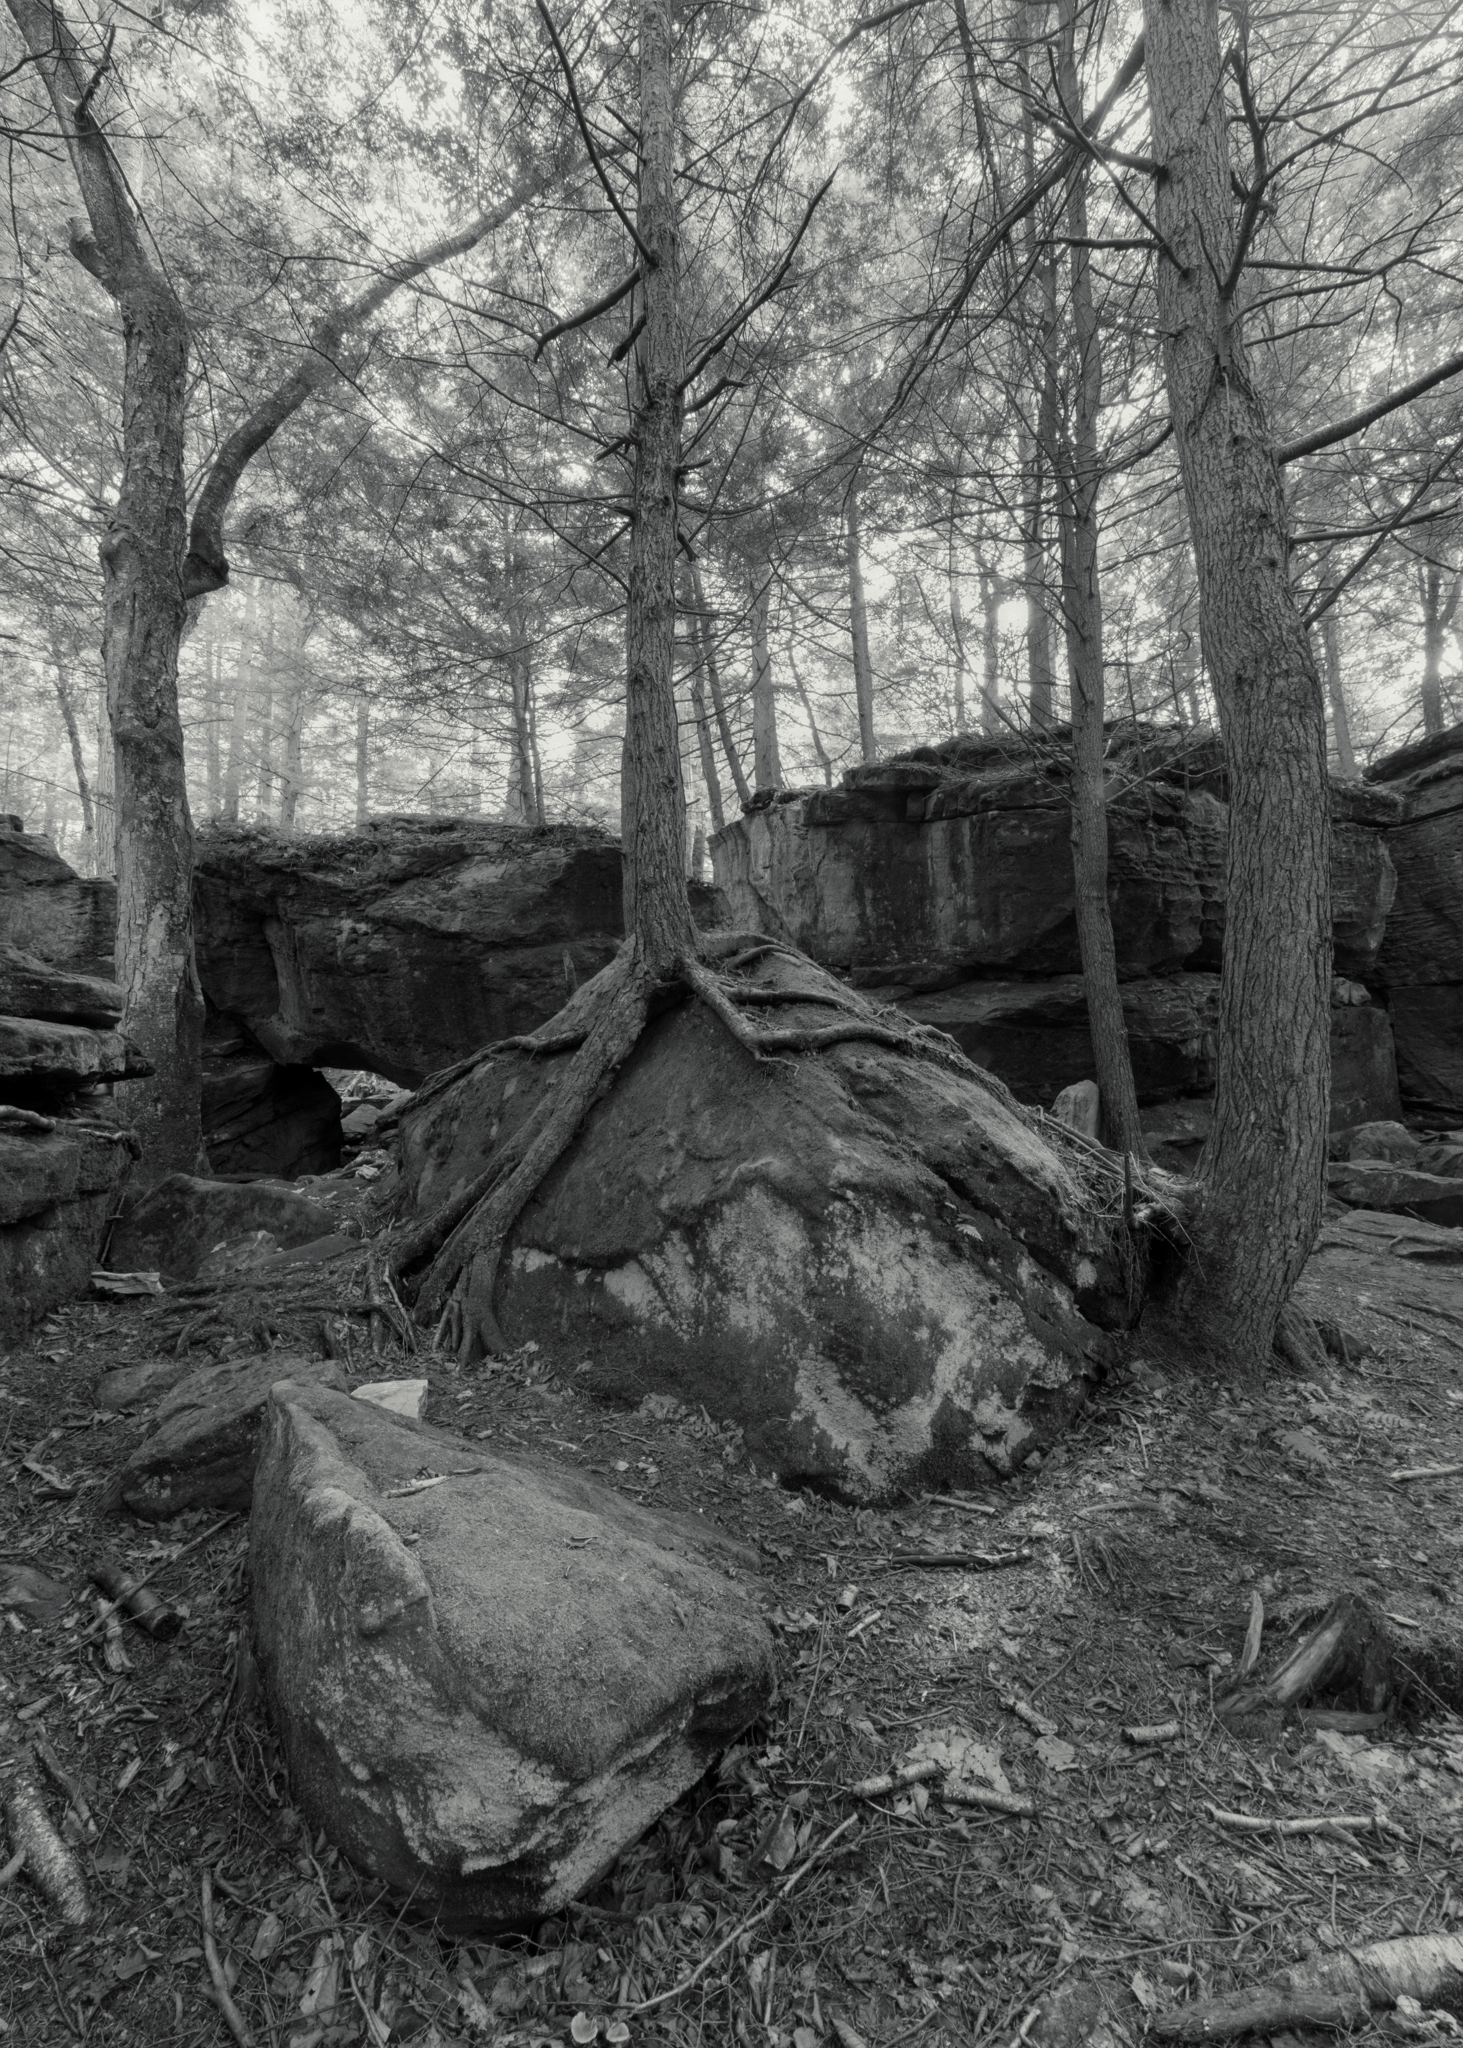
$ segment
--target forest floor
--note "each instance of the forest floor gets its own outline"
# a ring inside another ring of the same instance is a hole
[[[47,1799],[59,1825],[69,1777],[91,1820],[65,1815],[93,1897],[91,1925],[67,1932],[24,1874],[0,1890],[0,2039],[6,2048],[92,2041],[112,2048],[228,2042],[202,1949],[201,1883],[210,1874],[217,1947],[255,2048],[617,2041],[787,2048],[1136,2043],[1152,2016],[1200,1991],[1254,1982],[1315,1951],[1463,1921],[1463,1635],[1457,1605],[1463,1476],[1399,1481],[1397,1470],[1463,1462],[1463,1267],[1413,1256],[1398,1218],[1331,1225],[1305,1280],[1306,1303],[1349,1333],[1352,1361],[1315,1380],[1220,1388],[1138,1355],[1038,1470],[989,1495],[859,1510],[781,1488],[749,1468],[734,1434],[662,1400],[617,1412],[537,1370],[532,1346],[503,1364],[463,1370],[433,1354],[361,1359],[367,1378],[427,1371],[433,1421],[526,1457],[574,1464],[651,1505],[706,1516],[759,1547],[782,1661],[781,1704],[574,1909],[522,1937],[448,1943],[414,1924],[303,1827],[237,1647],[247,1619],[245,1521],[200,1515],[153,1527],[103,1509],[106,1477],[144,1431],[142,1418],[103,1416],[91,1399],[100,1375],[194,1342],[201,1298],[73,1304],[0,1364],[0,1572],[39,1567],[65,1590],[50,1611],[0,1621],[0,1757],[27,1740],[48,1760]],[[1266,1616],[1262,1667],[1342,1589],[1384,1610],[1410,1669],[1409,1696],[1382,1730],[1345,1735],[1290,1715],[1229,1733],[1210,1709],[1235,1665],[1257,1591]],[[211,1349],[317,1352],[321,1309],[351,1300],[364,1261],[348,1258],[281,1284],[221,1290]],[[1035,1820],[947,1807],[922,1784],[888,1798],[851,1799],[841,1787],[961,1745],[1038,1808]],[[98,1632],[87,1572],[102,1557],[148,1572],[188,1621],[171,1645],[126,1628],[126,1670]],[[1238,1832],[1215,1812],[1264,1816],[1384,1815],[1393,1828],[1287,1839]],[[988,1568],[898,1563],[898,1555],[977,1551],[1005,1561]],[[779,1888],[847,1820],[852,1823],[791,1891]],[[1136,1744],[1123,1729],[1172,1722],[1171,1740]]]

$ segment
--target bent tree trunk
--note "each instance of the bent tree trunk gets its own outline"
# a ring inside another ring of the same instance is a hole
[[[199,1158],[203,1001],[193,956],[191,901],[193,849],[177,698],[177,662],[184,618],[182,563],[186,539],[183,451],[189,333],[182,306],[148,254],[123,174],[89,107],[98,78],[58,9],[44,0],[9,0],[10,11],[46,85],[85,205],[90,232],[73,224],[72,251],[118,306],[124,341],[121,485],[102,540],[103,660],[115,757],[118,884],[117,976],[127,990],[123,1027],[155,1068],[151,1080],[127,1087],[127,1107],[143,1142],[143,1185],[172,1170],[192,1170]]]
[[[1329,856],[1325,718],[1320,680],[1287,570],[1288,518],[1265,414],[1247,366],[1232,275],[1236,245],[1216,0],[1145,0],[1146,57],[1155,156],[1166,173],[1156,181],[1156,218],[1167,252],[1157,259],[1157,298],[1169,401],[1198,573],[1201,633],[1220,719],[1231,783],[1226,915],[1214,1131],[1202,1162],[1203,1205],[1179,1303],[1195,1339],[1247,1369],[1262,1367],[1280,1315],[1315,1240],[1321,1216],[1329,1085]]]

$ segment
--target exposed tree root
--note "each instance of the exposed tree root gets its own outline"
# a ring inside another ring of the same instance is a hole
[[[696,950],[657,968],[631,943],[537,1032],[500,1042],[430,1080],[416,1098],[427,1101],[489,1059],[508,1054],[574,1055],[519,1129],[502,1142],[490,1164],[464,1188],[396,1239],[390,1269],[398,1278],[432,1261],[415,1294],[418,1321],[436,1320],[436,1342],[466,1358],[481,1341],[497,1352],[505,1348],[492,1304],[504,1246],[521,1213],[576,1136],[585,1116],[635,1048],[658,996],[688,994],[708,1009],[752,1058],[816,1052],[845,1043],[867,1042],[969,1073],[1019,1115],[1026,1115],[1000,1082],[974,1065],[947,1035],[876,1006],[857,991],[840,989],[819,970],[811,987],[753,985],[734,978],[738,970],[770,955],[807,967],[796,950],[758,934],[703,934]],[[843,1013],[827,1024],[758,1025],[743,1011],[802,1005]],[[1115,1214],[1131,1233],[1132,1199],[1120,1162],[1101,1156]],[[1096,1147],[1085,1163],[1084,1185],[1095,1178]],[[1147,1206],[1163,1200],[1145,1187]]]
[[[1463,1936],[1422,1935],[1393,1939],[1316,1958],[1290,1970],[1271,1983],[1182,2006],[1157,2017],[1153,2029],[1161,2038],[1186,2042],[1224,2041],[1247,2033],[1271,2034],[1298,2026],[1344,2026],[1364,2020],[1370,2011],[1395,2005],[1403,1997],[1417,2000],[1424,2008],[1463,2011]]]

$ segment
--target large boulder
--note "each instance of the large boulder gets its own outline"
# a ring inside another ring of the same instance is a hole
[[[589,828],[529,828],[473,819],[390,818],[343,836],[284,838],[263,831],[215,828],[199,837],[195,887],[200,978],[209,999],[281,1064],[366,1068],[408,1085],[489,1041],[531,1029],[559,1009],[569,986],[596,973],[614,953],[622,927],[620,849],[607,835]]]
[[[97,1084],[144,1077],[153,1071],[133,1043],[117,1031],[98,1031],[84,1025],[0,1015],[0,1100],[25,1103],[72,1094]]]
[[[207,1255],[220,1245],[260,1230],[271,1232],[280,1248],[304,1244],[332,1235],[337,1221],[330,1208],[281,1181],[264,1179],[234,1184],[175,1172],[156,1184],[120,1219],[111,1241],[109,1263],[117,1271],[155,1271],[179,1281],[191,1278]]]
[[[271,1395],[255,1485],[250,1554],[256,1657],[298,1805],[352,1861],[453,1933],[529,1924],[557,1911],[589,1887],[772,1701],[774,1652],[741,1551],[707,1528],[657,1517],[574,1472],[530,1469],[346,1397],[280,1386]]]
[[[1348,1206],[1374,1211],[1398,1211],[1444,1227],[1463,1227],[1463,1185],[1458,1180],[1423,1171],[1416,1167],[1375,1159],[1354,1159],[1331,1164],[1327,1169],[1328,1193]]]
[[[89,1026],[110,1032],[120,1021],[124,1005],[124,991],[111,979],[76,972],[65,966],[50,963],[11,944],[0,942],[0,1016],[36,1019]]]
[[[715,870],[733,925],[775,933],[864,985],[899,984],[928,993],[974,975],[1067,975],[1080,970],[1074,906],[1068,741],[1056,734],[1039,753],[1009,742],[957,740],[846,773],[840,790],[796,794],[753,810],[712,839]],[[1126,977],[1219,967],[1223,927],[1227,810],[1222,766],[1214,739],[1172,728],[1116,727],[1108,749],[1109,896],[1119,968]],[[1336,972],[1365,980],[1380,945],[1396,882],[1382,828],[1399,807],[1386,792],[1336,785],[1332,843],[1333,936]]]
[[[1402,1096],[1413,1111],[1444,1121],[1463,1122],[1463,726],[1382,759],[1367,770],[1368,780],[1401,800],[1404,815],[1387,836],[1397,872],[1398,889],[1376,970],[1391,1012]]]
[[[1092,1200],[1079,1147],[1037,1126],[1000,1084],[964,1065],[854,1041],[812,1058],[754,1061],[698,1003],[658,1017],[521,1217],[509,1240],[500,1287],[502,1330],[510,1342],[536,1338],[548,1359],[594,1364],[586,1383],[627,1403],[664,1391],[741,1425],[752,1452],[782,1475],[870,1499],[920,1484],[980,1483],[1011,1471],[1052,1438],[1112,1354],[1108,1331],[1130,1319],[1112,1207]],[[420,1214],[472,1180],[563,1070],[563,1060],[510,1057],[482,1064],[402,1114],[403,1187]],[[778,1007],[778,1023],[826,1024],[833,981],[809,963],[775,955],[749,970],[767,991],[822,993],[824,1005]]]
[[[261,1358],[234,1359],[183,1374],[163,1396],[154,1415],[152,1432],[131,1454],[113,1477],[111,1492],[142,1520],[163,1521],[190,1510],[247,1511],[252,1500],[263,1413],[272,1386],[286,1378],[303,1389],[313,1386],[345,1389],[344,1369],[337,1363],[273,1353]]]
[[[43,1313],[80,1293],[95,1266],[110,1210],[139,1149],[131,1131],[98,1121],[60,1120],[0,1106],[0,1343],[17,1342]]]

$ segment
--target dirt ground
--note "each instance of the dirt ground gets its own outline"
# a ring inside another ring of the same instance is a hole
[[[537,1370],[532,1347],[504,1364],[462,1371],[434,1354],[372,1353],[361,1305],[364,1257],[208,1294],[70,1306],[0,1365],[0,1598],[19,1564],[59,1582],[51,1608],[12,1604],[0,1620],[0,1760],[38,1750],[50,1815],[75,1843],[93,1901],[91,1925],[69,1932],[23,1873],[0,1889],[0,2042],[198,2045],[232,2039],[210,1987],[199,1904],[208,1873],[217,1950],[255,2048],[619,2041],[829,2048],[1137,2041],[1154,2016],[1199,1993],[1259,1980],[1300,1957],[1405,1931],[1447,1931],[1463,1919],[1463,1631],[1457,1604],[1463,1475],[1407,1480],[1389,1474],[1463,1462],[1463,1270],[1443,1233],[1356,1217],[1329,1227],[1305,1281],[1306,1304],[1345,1332],[1347,1357],[1319,1380],[1226,1389],[1138,1351],[1042,1468],[989,1495],[859,1510],[781,1488],[750,1468],[733,1433],[662,1400],[617,1412]],[[576,1464],[647,1503],[706,1516],[759,1547],[783,1665],[778,1709],[626,1855],[589,1901],[519,1938],[442,1943],[304,1829],[239,1648],[247,1617],[245,1523],[203,1515],[156,1527],[104,1509],[106,1478],[146,1428],[144,1415],[104,1415],[92,1395],[107,1370],[175,1353],[318,1352],[322,1320],[351,1308],[361,1376],[427,1371],[433,1422],[531,1458]],[[1228,1731],[1210,1711],[1238,1659],[1256,1592],[1265,1614],[1261,1669],[1342,1589],[1374,1601],[1399,1645],[1408,1691],[1384,1727],[1350,1735],[1291,1714]],[[149,1573],[187,1620],[175,1642],[102,1632],[87,1575],[104,1558]],[[930,1784],[856,1800],[843,1788],[921,1757],[955,1757],[988,1784],[1030,1796],[1035,1819],[952,1806]],[[1293,1838],[1242,1832],[1216,1816],[1352,1817],[1369,1825]],[[1168,1723],[1171,1739],[1135,1742],[1123,1730]]]

